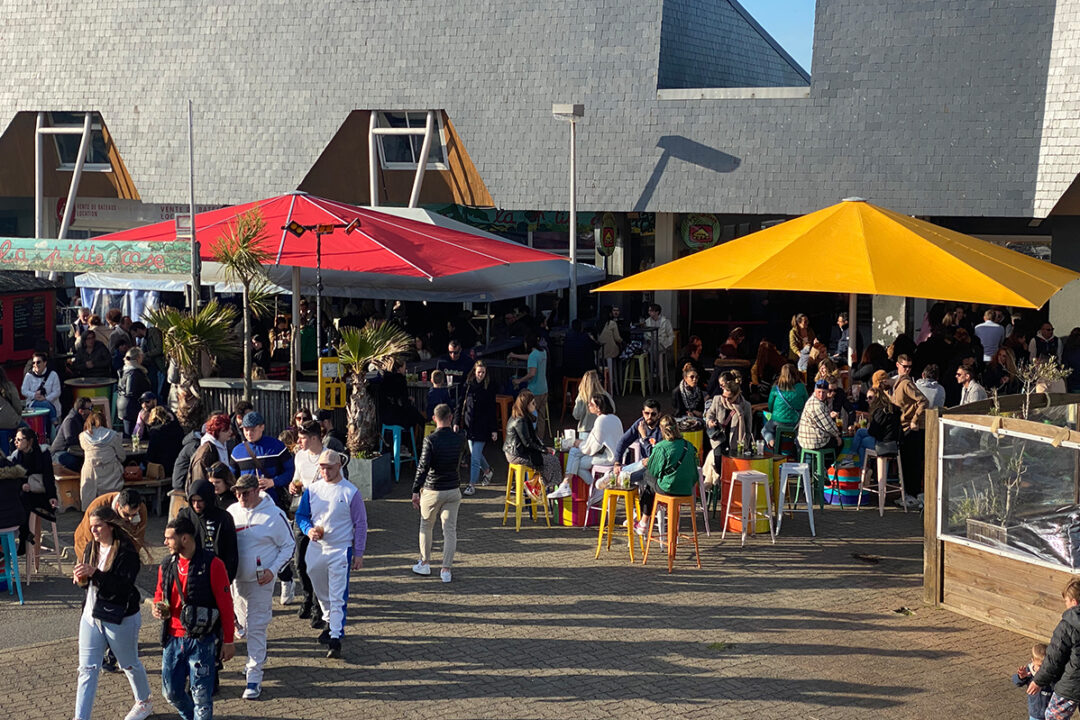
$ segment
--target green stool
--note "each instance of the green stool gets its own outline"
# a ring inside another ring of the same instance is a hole
[[[641,390],[641,394],[647,396],[648,394],[646,383],[647,381],[647,363],[648,359],[646,354],[642,353],[629,358],[626,362],[624,373],[622,395],[628,395],[627,390],[635,384],[639,384]]]
[[[802,449],[800,455],[800,462],[806,463],[808,457],[813,480],[814,496],[819,505],[820,511],[824,510],[824,484],[828,469],[836,460],[836,450],[832,448],[823,448],[815,450]]]

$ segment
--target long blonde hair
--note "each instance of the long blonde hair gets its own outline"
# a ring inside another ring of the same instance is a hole
[[[594,394],[607,394],[599,378],[599,373],[595,370],[588,370],[583,376],[578,387],[577,399],[581,400],[587,404]]]
[[[785,363],[781,369],[776,384],[779,390],[786,391],[793,390],[796,384],[797,370],[795,366],[791,363]]]

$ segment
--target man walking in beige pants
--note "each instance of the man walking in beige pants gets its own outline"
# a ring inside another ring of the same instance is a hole
[[[461,503],[460,480],[458,476],[458,460],[464,444],[463,436],[452,431],[451,425],[453,413],[448,405],[441,404],[434,407],[433,418],[437,427],[434,433],[425,438],[417,465],[412,497],[412,505],[421,512],[419,537],[420,559],[411,569],[415,574],[427,576],[431,574],[429,563],[431,552],[435,519],[440,518],[444,539],[442,564],[440,576],[443,583],[451,582],[451,567],[456,546],[457,536],[456,529],[458,512]]]

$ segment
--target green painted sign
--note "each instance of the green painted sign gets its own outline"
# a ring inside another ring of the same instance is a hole
[[[75,240],[0,237],[0,270],[22,270],[77,273],[92,272],[124,273],[146,275],[173,274],[186,274],[191,272],[191,244],[183,241],[156,242],[114,241],[98,242],[95,238]]]

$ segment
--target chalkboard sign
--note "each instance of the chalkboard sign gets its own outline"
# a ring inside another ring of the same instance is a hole
[[[46,309],[46,300],[43,295],[15,298],[12,302],[12,335],[13,351],[17,352],[22,351],[33,350],[36,343],[41,340],[47,338]]]

